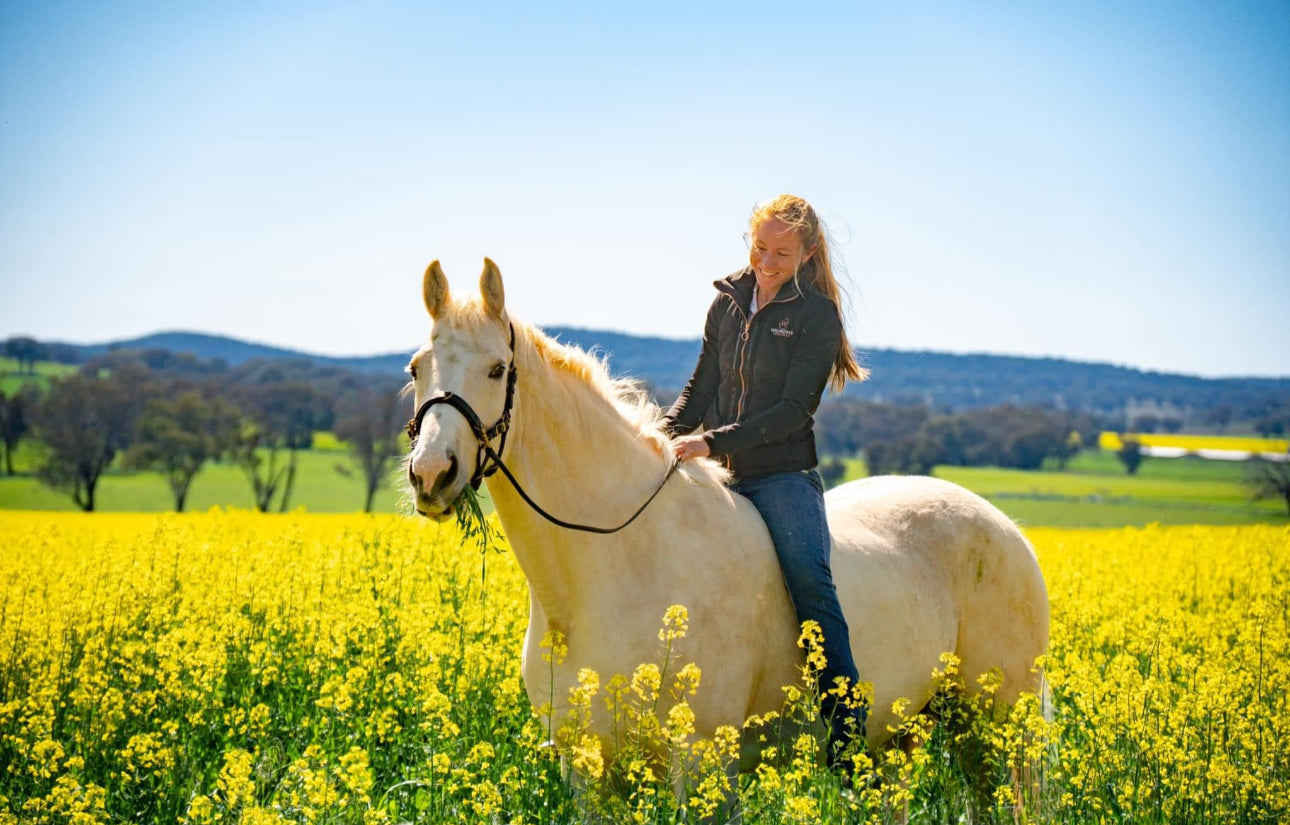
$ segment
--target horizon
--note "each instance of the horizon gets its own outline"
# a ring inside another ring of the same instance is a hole
[[[1028,355],[980,351],[958,352],[940,350],[893,347],[872,347],[856,344],[852,349],[861,354],[875,351],[894,352],[910,355],[939,355],[957,357],[1013,358],[1027,360],[1047,360],[1079,365],[1102,366],[1150,374],[1171,375],[1192,379],[1213,380],[1257,380],[1290,381],[1290,373],[1263,375],[1242,374],[1207,376],[1190,373],[1151,369],[1123,363],[1081,360],[1057,355]],[[66,345],[78,347],[114,347],[151,338],[173,335],[205,337],[269,349],[279,350],[296,355],[341,360],[353,360],[403,356],[405,351],[393,350],[365,353],[334,353],[320,352],[218,333],[195,330],[162,329],[151,332],[104,341],[82,342],[53,339],[37,339],[40,343]],[[607,328],[572,324],[552,324],[538,327],[545,333],[550,329],[565,329],[594,334],[607,334],[673,343],[701,343],[701,336],[680,337],[640,334]],[[413,347],[405,352],[410,356],[417,348]]]
[[[514,313],[543,327],[566,326],[677,340],[699,338],[713,281],[747,262],[741,237],[751,205],[784,190],[811,200],[834,235],[831,251],[849,272],[848,332],[864,348],[1057,359],[1200,377],[1285,377],[1290,366],[1290,49],[1290,4],[1092,3],[1069,8],[1027,3],[807,6],[786,15],[770,4],[666,5],[648,10],[509,4],[479,10],[393,1],[329,6],[54,2],[0,6],[0,161],[6,184],[0,198],[0,337],[103,342],[135,337],[137,328],[197,330],[321,355],[414,350],[429,329],[419,294],[425,264],[438,257],[455,288],[474,290],[484,255],[499,262]]]

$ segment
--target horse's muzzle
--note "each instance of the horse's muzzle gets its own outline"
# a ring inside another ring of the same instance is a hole
[[[425,489],[421,476],[417,474],[410,464],[408,471],[408,476],[415,499],[415,508],[419,514],[437,520],[443,520],[453,515],[455,502],[460,493],[458,482],[459,476],[459,464],[455,455],[448,453],[448,466],[439,473],[429,490]]]

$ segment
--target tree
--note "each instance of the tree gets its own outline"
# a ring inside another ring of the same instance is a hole
[[[1249,480],[1255,488],[1253,499],[1258,500],[1266,498],[1282,498],[1287,505],[1287,514],[1290,515],[1290,451],[1282,460],[1274,461],[1260,458],[1252,460],[1252,469]]]
[[[1116,453],[1117,457],[1125,467],[1128,475],[1134,475],[1146,456],[1142,449],[1141,439],[1129,434],[1120,436],[1121,446]]]
[[[1060,450],[1064,442],[1052,429],[1046,426],[1031,425],[1008,435],[1001,446],[1002,459],[997,465],[1026,470],[1039,470],[1043,465],[1044,459]]]
[[[1213,426],[1217,428],[1218,432],[1222,433],[1231,422],[1235,414],[1235,412],[1231,404],[1227,403],[1220,403],[1206,412],[1203,419],[1205,424]]]
[[[1065,440],[1060,443],[1055,455],[1059,469],[1065,470],[1069,461],[1083,449],[1083,439],[1078,429],[1075,429],[1070,431]]]
[[[326,397],[312,386],[296,381],[280,384],[269,383],[242,388],[239,400],[250,416],[243,423],[233,451],[234,459],[242,468],[252,486],[257,509],[267,513],[278,496],[279,511],[285,512],[288,508],[297,468],[297,451],[311,446],[314,432],[331,426],[332,413]]]
[[[1135,416],[1130,422],[1129,429],[1134,432],[1150,434],[1155,433],[1160,429],[1161,420],[1157,415],[1149,413],[1143,413]]]
[[[120,370],[107,377],[81,373],[55,380],[36,411],[35,434],[47,446],[47,454],[37,473],[41,481],[52,487],[69,492],[74,502],[86,512],[94,511],[97,484],[117,453],[128,446],[135,417],[146,394],[146,379],[141,371]]]
[[[31,415],[39,399],[38,389],[32,384],[24,384],[13,396],[7,397],[0,395],[0,443],[3,447],[5,459],[4,463],[6,474],[10,476],[14,475],[13,456],[18,444],[28,433],[31,427]]]
[[[1259,417],[1255,424],[1255,430],[1265,438],[1271,438],[1283,436],[1290,431],[1290,405],[1283,405],[1276,408],[1270,409]]]
[[[361,468],[365,481],[365,495],[364,512],[370,513],[375,493],[387,477],[390,460],[403,451],[405,417],[398,384],[368,385],[346,394],[344,401],[340,403],[334,430],[337,437],[348,444],[353,458]]]
[[[818,471],[826,488],[830,488],[836,486],[846,476],[846,466],[842,461],[832,457],[829,457],[820,462],[818,467]]]
[[[34,366],[36,361],[46,358],[47,354],[46,348],[32,337],[11,337],[4,342],[4,354],[8,357],[12,358],[19,362],[20,371],[30,374],[34,374]]]
[[[916,432],[929,416],[927,408],[920,406],[903,406],[844,397],[834,397],[821,404],[815,416],[817,443],[821,453],[844,456],[856,455],[872,442],[891,439]]]
[[[219,399],[208,399],[195,390],[189,390],[174,397],[160,396],[151,399],[144,408],[137,428],[135,442],[125,454],[124,463],[127,467],[158,471],[165,475],[173,496],[176,512],[182,512],[193,479],[207,461],[216,458],[231,446],[238,419],[236,409]]]
[[[940,445],[921,431],[917,434],[903,435],[892,439],[871,442],[865,451],[867,468],[870,475],[880,475],[892,473],[923,475],[929,475],[937,464],[945,463]]]

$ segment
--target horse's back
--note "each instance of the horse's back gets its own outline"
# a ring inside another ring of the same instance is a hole
[[[1048,609],[1046,590],[1032,549],[1018,528],[993,505],[962,487],[931,477],[883,477],[867,478],[833,489],[825,496],[833,542],[832,567],[842,607],[850,625],[853,650],[862,679],[874,681],[876,723],[881,724],[892,699],[903,697],[918,703],[927,697],[928,677],[944,651],[956,654],[969,685],[982,673],[997,667],[1005,677],[1000,696],[1010,701],[1022,690],[1036,690],[1039,681],[1031,666],[1047,645]]]

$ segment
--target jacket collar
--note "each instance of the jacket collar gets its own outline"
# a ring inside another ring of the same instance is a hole
[[[750,307],[756,283],[756,278],[751,265],[714,282],[714,287],[720,292],[729,296],[746,312]],[[784,283],[772,304],[790,301],[802,297],[803,293],[796,278]]]

